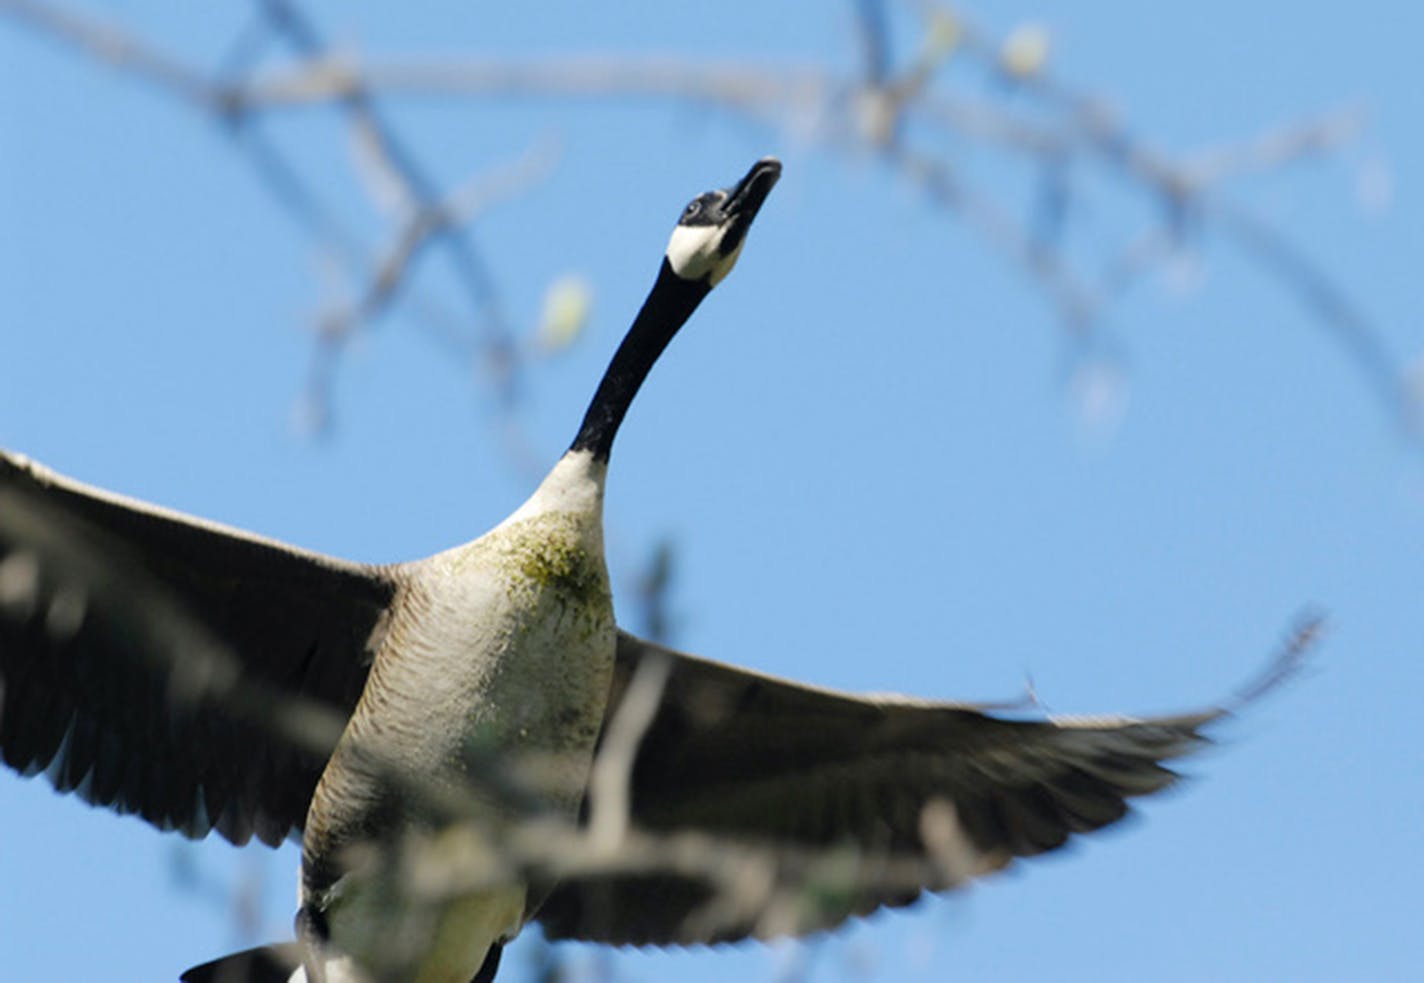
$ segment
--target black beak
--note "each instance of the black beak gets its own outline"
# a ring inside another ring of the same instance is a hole
[[[774,157],[765,157],[755,163],[745,176],[732,188],[722,206],[722,210],[731,218],[732,223],[722,241],[720,250],[724,255],[729,254],[739,246],[751,224],[780,176],[782,167],[781,162]]]

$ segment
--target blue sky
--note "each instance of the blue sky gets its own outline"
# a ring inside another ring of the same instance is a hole
[[[1226,694],[1265,660],[1302,606],[1323,607],[1331,627],[1306,676],[1219,733],[1220,746],[1185,764],[1193,780],[1141,809],[1140,820],[950,898],[868,921],[798,954],[749,944],[719,953],[617,956],[617,980],[771,978],[792,959],[811,959],[810,979],[1404,980],[1424,964],[1418,885],[1424,878],[1424,762],[1415,726],[1424,678],[1424,470],[1358,369],[1292,295],[1219,235],[1204,235],[1192,263],[1144,281],[1106,314],[1126,403],[1115,427],[1088,426],[1065,381],[1065,338],[1043,297],[1013,264],[868,157],[826,151],[795,118],[783,129],[655,100],[598,103],[527,99],[512,103],[394,102],[390,115],[446,185],[512,160],[531,146],[558,148],[553,170],[525,194],[493,207],[475,229],[513,323],[528,328],[552,279],[576,272],[596,291],[586,332],[560,357],[530,360],[523,420],[538,458],[553,463],[650,281],[669,228],[686,199],[776,152],[787,168],[736,270],[659,363],[618,440],[609,492],[610,561],[623,616],[640,566],[662,538],[677,544],[677,643],[688,650],[825,685],[950,698],[1011,697],[1028,674],[1054,711],[1146,711],[1200,706]],[[313,444],[291,426],[310,356],[312,315],[329,296],[322,257],[279,210],[221,130],[157,90],[122,79],[0,19],[0,444],[100,485],[356,560],[412,559],[476,535],[517,506],[532,484],[503,454],[477,369],[449,356],[406,305],[363,332],[337,374],[333,437]],[[1233,197],[1271,219],[1350,292],[1401,365],[1420,353],[1424,93],[1416,74],[1424,16],[1415,6],[1207,2],[1185,5],[1002,5],[970,11],[996,32],[1033,19],[1051,27],[1055,71],[1110,100],[1139,137],[1169,152],[1191,152],[1333,107],[1363,106],[1370,126],[1338,155],[1239,183]],[[262,938],[288,929],[297,853],[186,843],[0,774],[0,948],[4,978],[161,979],[246,941],[212,885],[253,884],[262,897]],[[808,3],[767,18],[765,5],[632,4],[594,16],[577,3],[350,10],[332,2],[311,8],[332,37],[371,56],[472,52],[517,57],[606,51],[852,67],[856,50],[846,10]],[[292,110],[271,124],[338,204],[359,201],[346,132],[322,113]],[[130,0],[108,13],[213,65],[244,7],[199,13]],[[1076,214],[1084,255],[1132,224],[1132,206],[1104,193]],[[956,160],[1005,201],[1026,200],[1029,183],[966,144]],[[529,946],[507,955],[507,978],[529,978]],[[450,298],[449,276],[432,266],[420,289]],[[378,226],[353,208],[347,217],[366,234]]]

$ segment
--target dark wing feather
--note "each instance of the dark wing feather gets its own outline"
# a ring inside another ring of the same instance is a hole
[[[393,573],[323,557],[86,487],[17,456],[0,453],[0,757],[25,775],[45,771],[56,788],[197,838],[215,828],[237,845],[254,836],[273,846],[300,829],[317,779],[364,684],[381,620],[397,589]]]
[[[1098,829],[1126,815],[1128,798],[1162,790],[1177,777],[1162,763],[1190,751],[1204,740],[1199,730],[1221,711],[1151,719],[1006,720],[963,705],[853,696],[801,685],[682,654],[620,632],[616,675],[607,721],[615,721],[634,674],[648,659],[670,659],[670,672],[650,724],[637,746],[632,765],[630,817],[634,835],[648,838],[633,853],[636,862],[562,880],[537,914],[549,936],[624,944],[692,944],[815,931],[882,907],[908,904],[926,890],[943,890],[1024,857],[1059,848],[1074,834]],[[707,863],[686,862],[687,854],[670,851],[664,870],[644,862],[660,849],[658,836],[703,836]],[[761,869],[742,886],[725,871]]]

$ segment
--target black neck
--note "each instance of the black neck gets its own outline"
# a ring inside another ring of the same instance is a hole
[[[613,441],[631,403],[653,365],[676,333],[711,289],[707,283],[683,280],[673,272],[668,260],[664,258],[655,283],[636,318],[612,359],[589,406],[569,451],[592,450],[595,460],[608,461]]]

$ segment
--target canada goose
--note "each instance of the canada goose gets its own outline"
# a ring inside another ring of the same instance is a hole
[[[246,951],[190,970],[184,980],[493,980],[502,945],[532,919],[550,936],[622,944],[685,944],[811,932],[984,874],[1122,818],[1128,798],[1161,790],[1176,777],[1162,763],[1192,750],[1223,708],[1149,719],[1007,720],[970,705],[847,695],[773,678],[666,649],[616,628],[601,536],[603,481],[617,427],[653,363],[700,302],[734,267],[751,224],[781,172],[768,157],[732,188],[694,198],[677,222],[652,290],[606,371],[571,446],[527,502],[484,537],[421,561],[379,568],[339,561],[89,488],[15,455],[0,455],[0,753],[21,774],[44,772],[57,789],[199,838],[214,829],[235,844],[302,838],[299,943]],[[554,837],[586,808],[599,834],[598,768],[623,758],[612,843],[638,845],[610,864],[558,865],[523,856],[477,883],[417,893],[389,865],[408,846],[445,873],[487,842],[499,852],[530,827]],[[760,889],[731,891],[690,848],[729,846],[760,864]],[[813,904],[787,904],[788,889],[830,879]],[[481,826],[474,841],[456,836],[471,817]]]

